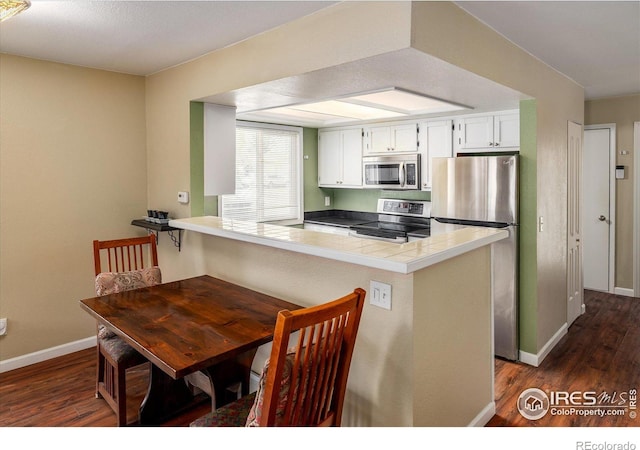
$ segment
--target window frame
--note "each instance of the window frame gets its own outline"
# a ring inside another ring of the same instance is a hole
[[[260,223],[276,224],[286,226],[299,225],[303,223],[304,213],[304,179],[303,156],[304,153],[303,146],[304,141],[303,136],[303,127],[275,124],[260,122],[255,122],[236,120],[236,128],[240,127],[247,128],[257,128],[295,132],[297,135],[298,145],[295,164],[297,174],[298,186],[296,187],[298,196],[298,217],[290,219],[255,222]],[[221,195],[218,202],[218,216],[222,218],[224,195]]]

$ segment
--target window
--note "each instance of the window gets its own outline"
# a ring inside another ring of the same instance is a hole
[[[302,168],[301,159],[302,128],[243,122],[236,123],[236,187],[235,194],[221,196],[220,207],[220,215],[224,218],[262,222],[277,222],[283,224],[302,223]]]

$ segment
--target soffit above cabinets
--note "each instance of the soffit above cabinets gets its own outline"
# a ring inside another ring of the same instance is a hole
[[[520,101],[530,97],[414,49],[409,48],[303,74],[214,95],[199,99],[205,102],[236,106],[238,119],[320,128],[322,127],[405,119],[411,117],[430,117],[500,110],[517,109]],[[346,100],[350,105],[363,105],[368,106],[386,104],[383,108],[391,112],[391,117],[353,117],[322,113],[319,107],[300,106],[322,102]],[[407,103],[417,101],[426,102],[433,99],[445,101],[443,109],[429,110]],[[403,93],[418,94],[403,97]]]

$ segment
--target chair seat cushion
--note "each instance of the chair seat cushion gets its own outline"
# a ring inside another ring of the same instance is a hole
[[[247,421],[247,417],[251,408],[255,401],[256,393],[252,393],[237,400],[193,421],[190,425],[192,427],[243,427]]]
[[[99,344],[102,352],[108,354],[116,363],[123,364],[129,367],[134,363],[138,362],[142,363],[146,361],[146,360],[143,356],[130,346],[122,339],[116,335],[111,336],[113,337],[99,339]]]

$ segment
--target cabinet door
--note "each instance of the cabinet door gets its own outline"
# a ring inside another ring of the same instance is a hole
[[[391,149],[391,131],[389,126],[381,126],[379,127],[371,127],[366,130],[366,143],[365,154],[373,154],[388,153]]]
[[[342,174],[342,186],[347,187],[362,187],[362,148],[363,146],[362,129],[357,129],[341,131],[342,147],[342,163],[343,167]]]
[[[323,186],[334,187],[339,184],[342,178],[342,156],[341,133],[340,131],[319,132],[318,159],[318,182],[319,186]]]
[[[507,147],[511,148],[520,146],[520,131],[519,114],[502,114],[494,116],[494,146],[498,150],[501,148]]]
[[[418,148],[417,143],[418,141],[417,124],[409,124],[407,125],[402,125],[391,127],[391,147],[394,152],[417,152]]]
[[[233,107],[204,103],[204,195],[234,194],[236,185],[236,109]]]
[[[453,131],[451,119],[450,120],[438,121],[422,123],[419,128],[419,139],[421,158],[421,189],[429,192],[432,188],[432,158],[437,157],[449,157],[453,156],[453,148],[452,143]]]
[[[460,119],[459,124],[459,143],[460,149],[473,149],[493,147],[493,133],[494,129],[493,124],[493,116],[484,116],[480,117],[476,117]]]

